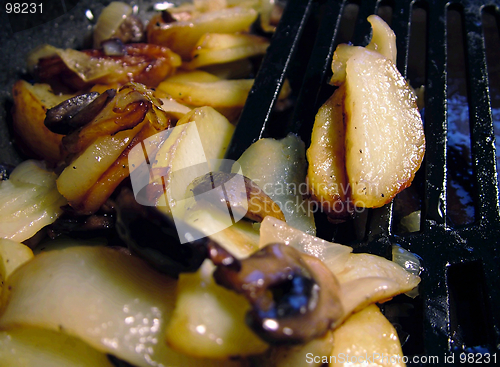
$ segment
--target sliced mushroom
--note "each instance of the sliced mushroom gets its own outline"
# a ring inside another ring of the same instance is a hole
[[[251,302],[252,308],[247,315],[247,323],[263,340],[275,344],[291,344],[304,343],[325,334],[330,328],[335,326],[343,317],[344,313],[340,297],[340,289],[336,278],[321,261],[308,255],[302,254],[297,250],[283,244],[271,244],[248,258],[240,261],[240,271],[234,266],[219,265],[214,273],[214,277],[217,283],[227,288],[243,294]]]
[[[116,90],[110,89],[100,95],[96,92],[87,93],[71,98],[48,110],[46,116],[44,123],[47,128],[54,133],[66,135],[92,121],[102,110],[105,106],[116,94]]]
[[[235,173],[217,172],[212,172],[200,177],[193,181],[194,188],[192,190],[196,200],[208,200],[213,205],[226,207],[236,214],[240,214],[239,217],[244,216],[249,219],[254,221],[261,222],[268,215],[276,218],[285,221],[284,215],[280,208],[260,187],[247,177],[239,175]],[[212,190],[220,186],[223,190]],[[239,176],[240,180],[233,180]],[[244,187],[239,183],[244,182]]]

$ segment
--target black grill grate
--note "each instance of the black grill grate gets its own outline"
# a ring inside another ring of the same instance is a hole
[[[422,257],[424,268],[419,298],[413,301],[399,297],[385,307],[387,312],[398,308],[393,305],[403,305],[412,310],[406,318],[399,318],[402,328],[402,335],[409,332],[409,338],[403,349],[406,354],[414,354],[443,356],[451,352],[491,352],[500,349],[500,256],[497,244],[500,240],[500,223],[495,151],[495,140],[490,102],[484,38],[481,20],[484,6],[491,5],[497,14],[500,1],[382,1],[371,0],[357,2],[359,9],[353,37],[353,44],[364,45],[369,41],[370,26],[366,20],[367,15],[375,13],[381,4],[392,7],[391,27],[396,34],[398,51],[397,66],[403,75],[407,76],[412,8],[418,6],[426,10],[427,18],[425,105],[426,157],[420,173],[423,179],[423,197],[420,232],[398,236],[392,232],[393,204],[365,212],[348,225],[334,226],[319,216],[317,222],[319,235],[327,239],[336,239],[354,246],[356,250],[386,255],[391,244],[399,244]],[[254,141],[261,137],[274,136],[290,131],[298,133],[308,145],[315,113],[334,89],[326,84],[331,74],[331,56],[337,44],[340,24],[347,1],[334,1],[290,0],[247,102],[228,153],[228,158],[235,159]],[[464,42],[468,94],[474,188],[475,222],[458,228],[453,228],[447,221],[447,73],[447,8],[454,5],[463,15]],[[285,76],[301,88],[296,89],[296,108],[285,127],[282,119],[273,119],[271,112]],[[356,233],[349,237],[344,233]]]

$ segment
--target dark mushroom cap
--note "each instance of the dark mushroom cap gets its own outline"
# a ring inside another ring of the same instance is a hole
[[[214,273],[214,277],[217,283],[227,288],[243,294],[250,302],[253,308],[247,315],[247,321],[250,327],[264,340],[273,344],[292,344],[303,343],[323,335],[343,317],[344,313],[340,298],[340,287],[335,277],[325,265],[318,259],[301,253],[292,247],[281,244],[271,244],[246,259],[240,261],[240,271],[232,267],[226,267],[219,265]]]

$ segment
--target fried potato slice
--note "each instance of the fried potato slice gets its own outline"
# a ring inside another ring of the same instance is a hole
[[[376,305],[371,305],[352,315],[346,320],[344,324],[334,331],[334,340],[333,349],[328,360],[330,366],[345,366],[347,362],[349,366],[365,366],[371,362],[364,359],[364,356],[373,357],[373,365],[390,367],[395,366],[402,367],[406,364],[402,361],[403,355],[398,335],[392,324],[387,320]],[[346,360],[347,355],[352,358],[357,357],[356,360]]]
[[[211,161],[217,159],[222,159],[231,139],[234,129],[227,119],[211,107],[202,107],[194,109],[179,120],[176,127],[171,130],[155,156],[145,157],[142,148],[133,150],[129,156],[129,163],[138,166],[147,158],[151,162],[150,171],[151,178],[149,183],[160,182],[161,190],[158,197],[154,200],[159,210],[169,214],[174,210],[181,210],[175,215],[179,218],[183,217],[185,191],[193,179],[199,176],[196,170],[180,172],[184,169],[191,167],[205,165],[209,166]],[[149,155],[149,141],[144,141],[146,149]],[[135,177],[134,173],[131,177],[134,186]],[[143,187],[136,187],[136,192],[140,191]],[[214,170],[218,167],[210,167],[210,170]],[[204,171],[199,174],[204,174],[209,171]]]
[[[344,192],[356,207],[377,208],[389,203],[399,192],[410,185],[422,162],[425,150],[425,140],[422,120],[419,113],[414,92],[399,72],[394,63],[396,56],[395,36],[387,24],[376,15],[368,18],[373,28],[372,40],[367,47],[359,47],[343,44],[338,46],[333,55],[331,84],[345,88],[345,97],[343,103],[343,117],[345,130],[344,155],[347,186]],[[325,185],[328,190],[333,190],[336,184],[333,180],[337,175],[333,167],[325,167],[323,174],[314,176],[315,171],[311,171],[311,190],[316,197],[315,185]],[[333,138],[333,132],[326,129],[329,125],[324,124],[324,132],[313,136],[312,147],[319,146]],[[307,157],[314,168],[322,162],[321,150]],[[335,162],[339,167],[342,163],[338,157]],[[333,148],[329,147],[330,155],[334,155]],[[320,110],[317,117],[319,119],[324,111]]]
[[[346,156],[346,168],[352,199],[357,207],[379,207],[390,202],[395,195],[410,185],[423,159],[425,148],[425,140],[422,120],[417,107],[415,94],[392,62],[377,52],[357,47],[353,54],[346,63],[346,95],[345,102],[346,124],[345,142]]]
[[[258,13],[254,9],[235,7],[206,13],[203,13],[196,18],[182,21],[176,21],[167,23],[163,20],[161,14],[152,18],[147,28],[147,38],[149,43],[165,46],[178,54],[186,61],[190,60],[191,54],[196,44],[203,35],[210,32],[217,33],[231,33],[247,31],[252,23],[257,19]]]
[[[7,281],[6,287],[9,291],[3,294],[6,305],[5,311],[0,318],[0,329],[7,330],[16,327],[37,327],[60,332],[76,337],[103,353],[109,353],[133,365],[140,367],[161,366],[238,366],[239,362],[227,361],[213,361],[206,359],[198,359],[178,353],[167,346],[164,340],[164,333],[173,312],[175,303],[176,281],[155,271],[141,259],[110,248],[96,246],[92,247],[78,246],[61,250],[42,253],[13,273]]]
[[[29,367],[33,366],[42,367],[113,367],[114,365],[110,362],[105,353],[99,352],[82,341],[78,339],[59,332],[35,328],[20,327],[8,330],[0,331],[0,358],[3,367]]]
[[[56,134],[52,132],[44,125],[44,121],[47,110],[74,96],[65,94],[59,95],[55,94],[48,84],[37,84],[33,85],[23,80],[19,80],[14,84],[13,89],[14,108],[13,109],[13,128],[15,135],[21,142],[23,150],[33,157],[44,159],[50,162],[57,162],[63,157],[60,150],[62,135]]]
[[[54,222],[62,213],[61,207],[65,205],[66,201],[56,189],[56,174],[46,169],[45,163],[29,160],[17,166],[11,174],[8,180],[0,181],[0,237],[19,242],[25,241],[33,236],[44,227]]]
[[[25,245],[21,243],[2,238],[0,238],[0,279],[4,281],[20,266],[34,257],[33,252],[30,248]],[[2,289],[2,285],[0,283],[0,290]]]
[[[286,219],[287,224],[310,234],[316,234],[316,228],[313,213],[308,203],[302,196],[308,192],[304,182],[306,173],[305,148],[303,142],[296,135],[290,134],[285,138],[278,140],[271,138],[263,138],[252,144],[238,159],[243,175],[249,178],[259,186],[281,209]]]
[[[353,208],[348,206],[349,191],[345,166],[345,132],[343,107],[345,95],[345,86],[340,86],[318,111],[315,121],[311,138],[311,144],[307,152],[307,158],[309,163],[307,175],[307,181],[309,189],[314,199],[320,203],[324,212],[332,218],[339,218],[346,217]]]
[[[214,64],[221,64],[235,61],[258,55],[263,55],[269,46],[269,42],[266,38],[248,34],[229,34],[207,33],[201,37],[192,52],[192,61],[183,64],[182,67],[190,70]]]
[[[176,305],[171,321],[166,331],[166,338],[168,345],[177,350],[188,355],[221,359],[226,359],[232,356],[245,356],[259,354],[265,351],[270,346],[252,332],[245,322],[245,315],[249,308],[248,302],[244,296],[235,293],[216,284],[212,276],[215,266],[207,260],[197,272],[192,274],[185,273],[180,275],[178,286],[178,293]]]

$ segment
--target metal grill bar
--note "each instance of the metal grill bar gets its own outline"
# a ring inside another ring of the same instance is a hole
[[[476,211],[480,224],[492,219],[500,220],[499,213],[498,192],[495,150],[495,140],[488,87],[485,44],[481,22],[481,7],[477,6],[478,2],[467,1],[466,7],[473,8],[465,12],[464,23],[466,39],[466,58],[468,74],[469,108],[471,127],[471,135],[473,163],[476,179],[476,200],[477,206]]]
[[[447,105],[446,42],[446,1],[437,1],[428,10],[428,35],[433,35],[428,37],[427,64],[427,78],[425,98],[425,123],[426,145],[425,174],[426,178],[425,189],[425,200],[422,212],[423,224],[424,229],[428,230],[433,223],[446,224],[446,174],[447,110]]]
[[[487,343],[486,348],[492,352],[500,347],[500,291],[497,285],[500,281],[498,265],[500,254],[497,244],[500,232],[500,218],[495,163],[494,137],[488,90],[488,79],[485,57],[485,48],[481,26],[481,6],[492,2],[431,0],[418,2],[427,12],[427,39],[425,108],[426,156],[423,168],[425,177],[421,232],[403,236],[391,234],[392,204],[366,212],[352,227],[363,225],[362,236],[355,233],[349,244],[363,251],[384,255],[391,244],[397,243],[422,256],[424,268],[418,301],[423,303],[422,325],[423,341],[422,354],[437,355],[470,346],[457,345],[452,334],[456,327],[456,315],[463,315],[463,310],[450,303],[456,284],[447,278],[449,266],[463,263],[472,263],[464,268],[475,268],[477,281],[485,281],[479,285],[485,291],[484,317],[491,322],[491,326],[485,326],[487,336],[478,339]],[[448,228],[446,220],[447,139],[447,10],[449,3],[462,4],[464,12],[464,31],[466,35],[466,54],[472,146],[476,183],[478,221],[459,229]],[[312,10],[311,0],[306,3],[296,0],[291,0],[288,5],[272,45],[257,78],[237,128],[228,158],[236,159],[246,147],[263,135],[273,105],[289,64],[294,60],[294,52],[305,24]],[[333,91],[326,83],[331,73],[330,65],[346,0],[329,0],[320,4],[318,18],[323,18],[316,30],[314,46],[311,55],[297,55],[307,62],[294,113],[287,130],[299,133],[307,145],[317,109]],[[397,65],[403,75],[407,76],[411,18],[415,1],[393,0],[392,27],[396,34],[398,51]],[[367,45],[371,28],[365,18],[377,10],[381,1],[360,1],[353,44]],[[317,225],[324,238],[331,239],[332,230],[340,232],[347,227],[330,225],[324,218]],[[449,315],[455,317],[453,326]]]
[[[245,149],[258,139],[262,138],[271,113],[282,86],[286,74],[304,28],[312,10],[313,0],[290,0],[284,12],[280,23],[277,28],[249,95],[226,155],[226,159],[238,159]]]

